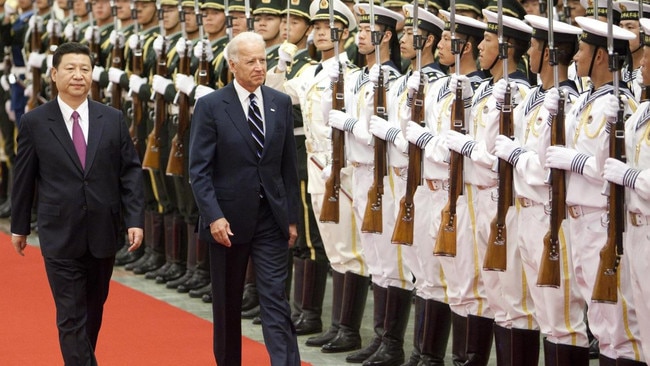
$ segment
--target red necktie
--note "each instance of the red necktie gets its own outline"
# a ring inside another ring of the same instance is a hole
[[[79,122],[80,116],[78,112],[74,111],[72,114],[73,123],[72,134],[72,138],[74,146],[80,160],[83,169],[85,169],[86,151],[86,143],[83,132],[80,126]]]

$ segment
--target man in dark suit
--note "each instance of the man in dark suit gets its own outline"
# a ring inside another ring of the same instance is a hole
[[[266,57],[264,40],[259,34],[245,32],[232,39],[226,50],[230,69],[236,78],[230,84],[199,99],[195,105],[190,138],[190,179],[200,213],[199,232],[201,238],[209,242],[214,324],[214,354],[218,365],[241,365],[241,323],[240,314],[246,265],[250,256],[256,272],[264,340],[273,365],[298,365],[300,360],[295,331],[291,322],[289,305],[285,295],[286,263],[289,248],[294,244],[297,234],[299,192],[291,101],[288,96],[262,85],[266,75]]]
[[[30,219],[33,200],[37,197],[40,248],[44,257],[46,271],[56,306],[60,345],[65,365],[97,365],[94,352],[101,323],[104,302],[107,298],[115,254],[123,243],[120,220],[124,220],[128,232],[129,250],[135,250],[140,246],[143,236],[144,206],[141,164],[134,148],[122,112],[88,99],[92,72],[92,61],[88,47],[72,42],[59,46],[53,56],[52,80],[58,88],[58,97],[22,116],[17,142],[18,146],[16,159],[11,227],[13,244],[17,252],[22,256],[30,229]]]

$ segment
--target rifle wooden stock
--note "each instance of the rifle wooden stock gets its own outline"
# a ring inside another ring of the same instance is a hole
[[[563,221],[566,217],[566,189],[565,174],[564,170],[556,169],[551,169],[550,173],[551,193],[551,202],[550,223],[549,230],[546,234],[543,240],[543,249],[537,281],[537,286],[559,288],[561,278],[560,271],[560,245],[559,232]],[[565,125],[564,121],[565,115],[565,96],[562,92],[558,104],[558,112],[553,118],[551,129],[551,145],[565,146]]]
[[[363,219],[361,231],[365,233],[383,233],[382,223],[383,219],[382,210],[383,204],[382,204],[384,189],[383,181],[387,173],[387,161],[386,157],[387,149],[387,142],[375,136],[373,139],[374,143],[374,160],[373,183],[368,192],[368,197]],[[384,82],[383,71],[380,69],[378,80],[374,95],[375,115],[387,120],[386,111],[386,92]]]
[[[331,135],[332,150],[331,157],[331,173],[325,184],[325,193],[323,199],[319,221],[322,222],[339,223],[339,212],[340,208],[339,204],[341,184],[340,173],[345,161],[345,136],[343,131],[333,128]],[[340,68],[337,82],[334,84],[332,92],[332,109],[345,111],[344,100],[344,77],[342,68]]]
[[[49,40],[49,54],[53,54],[60,42],[59,36],[56,29],[54,29],[50,35]],[[50,100],[56,99],[58,95],[58,90],[55,82],[50,79],[50,85],[49,83],[50,91]],[[51,19],[50,21],[56,21]]]
[[[95,42],[95,33],[98,30],[95,30],[91,38],[89,46],[94,62],[94,66],[101,66],[100,55],[100,44],[97,42]],[[101,90],[98,82],[93,80],[91,84],[91,98],[96,101],[101,101]],[[89,26],[92,27],[92,24]]]
[[[404,196],[401,200],[397,217],[391,240],[395,244],[413,245],[415,211],[414,200],[414,194],[422,179],[422,150],[415,144],[409,142],[408,153],[409,159],[407,171],[406,191]],[[422,124],[424,120],[424,83],[421,77],[418,89],[413,99],[413,105],[411,111],[411,120],[416,121]]]
[[[600,260],[592,295],[592,302],[609,303],[617,303],[618,273],[618,267],[623,250],[623,239],[625,215],[625,186],[609,183],[608,214],[607,240],[600,252]],[[620,160],[626,162],[625,154],[624,127],[623,107],[621,106],[619,110],[616,124],[610,132],[609,143],[609,156]]]
[[[457,227],[456,206],[458,197],[462,195],[464,182],[463,175],[463,155],[454,151],[450,151],[450,157],[449,168],[450,172],[449,181],[448,201],[441,213],[441,220],[434,248],[433,254],[437,256],[446,256],[455,257],[457,245]],[[459,83],[456,87],[456,94],[452,105],[451,122],[450,128],[455,131],[461,133],[465,133],[464,129],[465,123],[465,115],[464,104],[462,94],[462,85]]]
[[[137,151],[140,151],[141,139],[139,128],[139,126],[143,118],[143,103],[138,95],[138,91],[131,91],[133,116],[132,114],[132,121],[129,132]],[[133,50],[132,59],[132,73],[141,76],[144,68],[143,63],[143,56],[142,49],[140,46]]]
[[[178,100],[179,111],[178,116],[178,128],[176,133],[171,142],[171,148],[166,170],[166,175],[173,176],[183,176],[186,155],[184,143],[185,138],[185,134],[189,128],[190,124],[190,111],[189,96],[183,93],[178,93]],[[181,74],[190,75],[190,54],[186,51],[179,61],[179,69]],[[207,74],[207,69],[199,68],[199,76],[203,73]],[[206,67],[207,62],[202,62],[206,60],[201,60],[199,67]]]
[[[155,98],[155,116],[154,127],[148,136],[146,149],[142,165],[144,169],[156,170],[160,169],[160,134],[165,123],[167,115],[166,110],[166,103],[162,94],[156,93]],[[162,51],[158,59],[157,69],[156,72],[158,75],[167,76],[166,51],[163,41]]]
[[[485,255],[483,269],[488,270],[505,271],[507,266],[507,238],[506,217],[508,209],[513,203],[513,169],[512,165],[503,159],[499,159],[498,164],[498,173],[499,177],[498,192],[497,213],[491,224],[487,250]],[[512,136],[512,117],[511,94],[510,86],[508,85],[504,98],[505,101],[502,108],[500,119],[500,134],[507,136]]]
[[[41,91],[42,78],[41,76],[42,70],[39,68],[33,67],[31,68],[32,76],[32,95],[29,99],[27,104],[30,110],[32,110],[39,106],[42,103],[39,99]],[[32,30],[30,41],[31,45],[31,52],[40,52],[42,45],[41,39],[41,35],[39,29],[38,20],[35,18],[36,22]],[[32,16],[35,17],[39,16],[35,14]],[[5,72],[9,72],[12,70],[8,70]]]

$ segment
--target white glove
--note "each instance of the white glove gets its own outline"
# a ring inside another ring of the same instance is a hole
[[[466,75],[456,75],[455,73],[450,76],[449,87],[450,91],[455,94],[459,83],[462,89],[462,96],[463,100],[472,98],[473,94],[473,90],[470,82]]]
[[[156,56],[159,57],[163,51],[163,47],[164,49],[166,54],[170,49],[170,39],[161,35],[158,35],[154,41],[153,44],[153,48],[156,53]]]
[[[560,146],[549,146],[547,149],[545,167],[571,171],[582,174],[585,165],[589,157],[588,155],[580,153],[576,150]]]
[[[277,69],[282,72],[286,71],[288,66],[293,63],[293,58],[297,50],[297,46],[289,42],[285,41],[280,46],[278,50],[279,59],[277,65]]]
[[[475,140],[471,139],[471,137],[453,130],[448,130],[444,135],[445,139],[450,150],[452,150],[462,154],[465,156],[470,157],[476,142]]]
[[[358,120],[354,118],[346,113],[338,110],[332,110],[329,112],[328,125],[331,127],[340,130],[349,132],[353,132],[354,127],[358,121]]]
[[[17,9],[16,8],[12,6],[12,2],[8,1],[7,0],[4,4],[4,11],[6,16],[12,15],[16,13]]]
[[[76,28],[72,23],[68,23],[64,29],[64,36],[67,40],[71,40],[74,39]]]
[[[95,43],[99,43],[100,41],[100,35],[98,30],[96,26],[88,26],[85,30],[84,34],[84,38],[87,42],[91,43],[91,42]],[[94,36],[94,41],[93,38],[93,34]]]
[[[395,131],[398,133],[401,131],[399,129],[391,127],[388,121],[376,115],[371,115],[369,123],[369,132],[373,135],[383,140],[391,142],[390,138]],[[394,140],[394,135],[391,139]]]
[[[198,85],[195,90],[194,99],[197,100],[215,90],[211,88],[203,85]]]
[[[28,23],[28,27],[30,30],[34,30],[36,25],[38,25],[39,33],[41,28],[42,30],[42,19],[41,17],[36,15],[37,16],[31,16],[29,19]]]
[[[640,171],[629,167],[626,163],[624,163],[617,159],[613,158],[607,158],[605,161],[603,173],[603,178],[608,181],[620,185],[624,185],[630,188],[634,189],[635,187],[636,180],[640,172]]]
[[[617,122],[616,121],[618,116],[619,105],[619,101],[613,94],[609,94],[604,96],[603,107],[603,113],[609,125]],[[624,96],[621,96],[621,99],[624,103],[628,102]]]
[[[197,43],[194,47],[193,51],[194,55],[197,59],[201,59],[203,54],[203,50],[205,49],[206,60],[209,62],[213,60],[214,56],[212,48],[207,40],[203,40],[198,42]]]
[[[152,84],[152,88],[155,92],[159,94],[164,95],[168,86],[172,84],[171,80],[160,75],[154,75],[153,78]]]
[[[493,96],[495,97],[497,104],[504,104],[505,100],[505,95],[508,83],[507,85],[505,79],[500,79],[493,87]],[[511,97],[518,88],[516,82],[510,82],[511,92]]]
[[[407,82],[407,86],[408,90],[407,93],[408,98],[412,98],[419,88],[420,82],[420,73],[419,71],[415,71],[408,77]]]
[[[131,50],[138,48],[139,44],[143,44],[144,42],[144,36],[140,35],[139,39],[137,34],[133,34],[129,37],[128,41],[128,45]]]
[[[121,77],[126,73],[124,71],[114,67],[110,67],[108,73],[109,81],[115,84],[120,84]]]
[[[56,19],[54,19],[50,18],[47,23],[46,26],[46,30],[50,35],[54,34],[58,35],[61,34],[61,22]]]
[[[30,98],[33,96],[33,85],[31,84],[29,85],[27,85],[24,90],[23,93],[25,97]]]
[[[110,44],[114,46],[117,44],[118,47],[123,47],[125,44],[125,38],[123,33],[121,32],[117,32],[114,30],[112,30],[109,36],[109,40]]]
[[[182,74],[176,74],[175,81],[175,88],[184,94],[190,96],[196,85],[193,77],[188,75]]]
[[[0,85],[4,91],[9,91],[10,87],[10,85],[7,79],[7,78],[6,74],[3,74],[0,78]]]
[[[47,56],[46,54],[34,52],[31,52],[28,59],[27,64],[29,66],[33,68],[36,68],[41,69],[43,66],[43,62],[46,60]]]
[[[406,128],[405,135],[407,140],[422,149],[424,149],[431,140],[433,136],[427,128],[421,126],[417,123],[413,121],[409,121]]]
[[[105,68],[101,66],[95,66],[93,67],[92,76],[92,80],[99,83],[102,73],[105,72]]]
[[[526,151],[522,147],[511,139],[503,135],[498,135],[495,140],[494,155],[504,160],[509,162],[511,165],[516,166],[518,162],[520,154]]]
[[[338,62],[332,62],[327,68],[327,74],[332,84],[337,82],[338,81],[339,71],[339,67],[341,67],[340,63]]]
[[[548,111],[551,116],[557,115],[559,106],[559,92],[557,88],[550,88],[545,94],[543,107]]]
[[[139,93],[141,88],[144,84],[146,84],[147,80],[146,78],[136,75],[132,74],[129,79],[129,87],[131,91],[135,93]]]
[[[332,166],[330,165],[326,165],[321,172],[321,178],[326,181],[327,180],[328,180],[331,175],[331,170]]]
[[[183,56],[184,56],[187,49],[187,41],[184,37],[180,37],[176,43],[175,48],[178,55],[182,57]]]
[[[388,71],[383,67],[380,68],[379,66],[375,64],[371,68],[368,75],[370,82],[371,82],[376,86],[378,85],[379,79],[379,70],[381,69],[383,73],[384,80],[384,84],[387,81],[388,77]]]

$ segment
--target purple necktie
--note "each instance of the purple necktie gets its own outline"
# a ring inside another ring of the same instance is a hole
[[[86,151],[86,143],[83,132],[80,126],[79,122],[80,114],[75,110],[72,114],[73,123],[72,134],[72,138],[74,146],[80,160],[83,169],[85,169]]]

